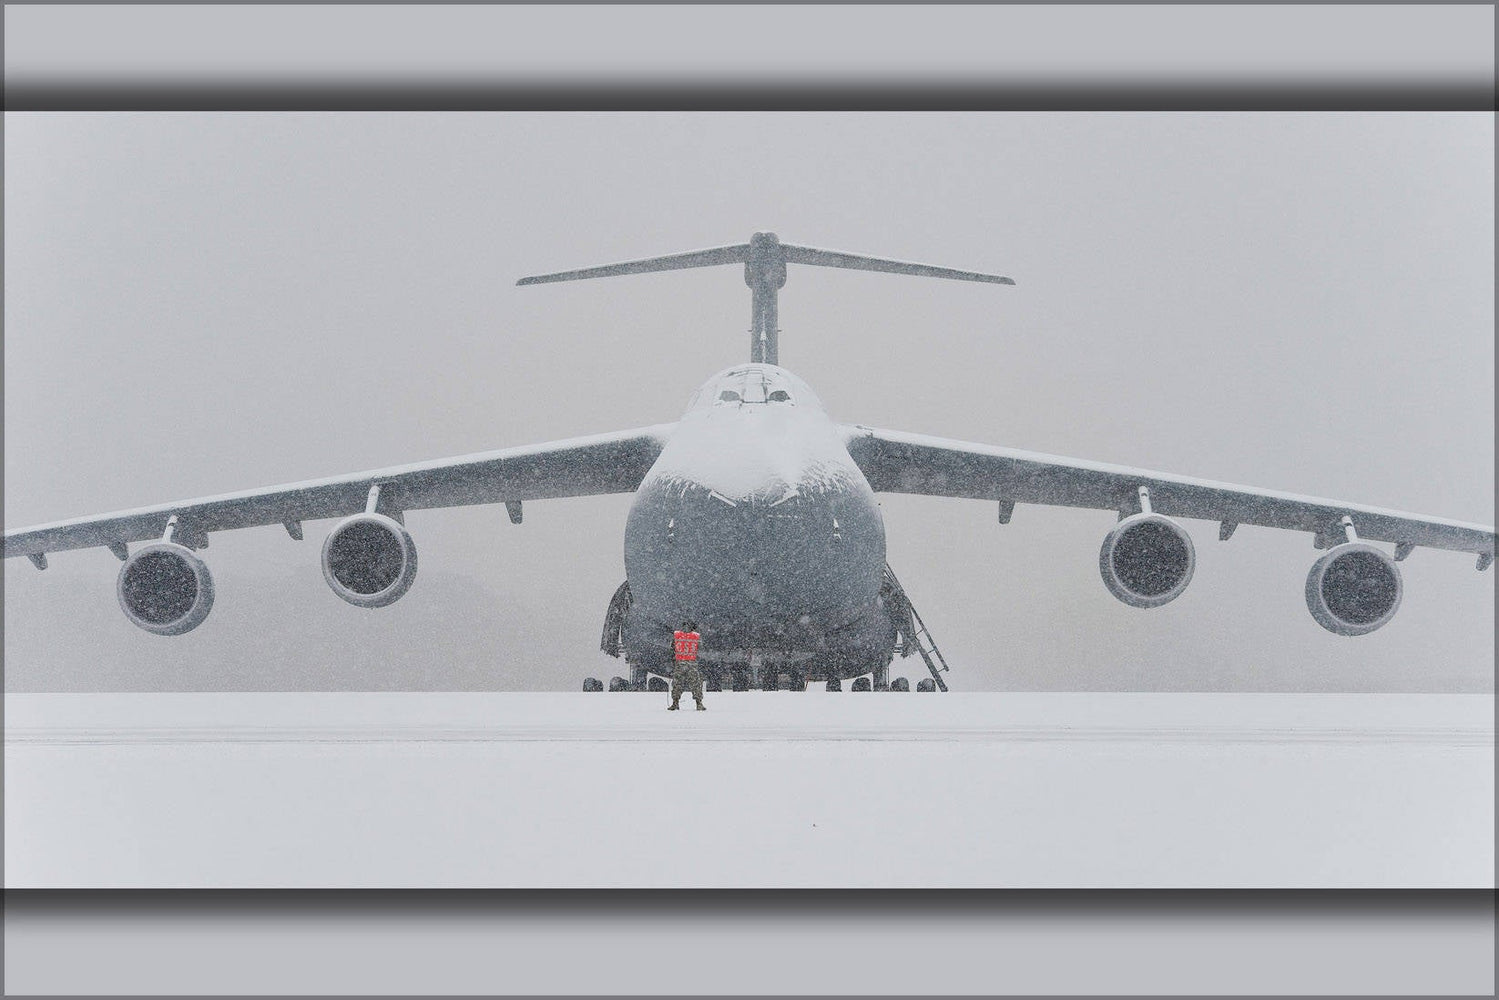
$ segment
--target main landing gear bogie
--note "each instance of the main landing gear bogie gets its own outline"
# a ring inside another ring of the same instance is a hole
[[[635,679],[632,669],[632,679],[613,675],[606,684],[596,678],[588,677],[583,682],[583,692],[609,691],[614,692],[632,691],[669,692],[669,682],[664,678],[640,670],[640,679]],[[908,678],[898,677],[887,681],[880,671],[875,673],[854,678],[849,688],[850,692],[889,691],[908,692],[912,690]],[[742,692],[750,690],[753,686],[748,676],[738,671],[724,676],[717,675],[704,678],[704,687],[707,692],[718,693],[728,690]],[[759,689],[769,691],[807,691],[808,681],[804,674],[783,672],[766,676]],[[844,690],[842,680],[834,675],[825,681],[826,692],[840,692]],[[919,692],[935,692],[936,686],[932,679],[918,680],[915,690]]]
[[[874,691],[897,692],[908,692],[912,690],[908,679],[904,677],[897,677],[887,683],[883,683],[868,676],[862,676],[854,679],[851,686],[851,692],[867,692]],[[935,683],[930,680],[920,680],[916,691],[935,691]],[[829,690],[837,690],[830,686]]]

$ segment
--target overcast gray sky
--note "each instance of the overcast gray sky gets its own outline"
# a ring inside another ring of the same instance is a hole
[[[7,114],[5,141],[5,523],[7,527],[674,419],[709,373],[745,358],[749,294],[734,267],[517,289],[521,275],[744,240],[759,228],[793,242],[1011,274],[1014,288],[794,267],[781,297],[781,362],[812,383],[834,418],[1483,522],[1494,522],[1494,128],[1492,114],[1206,114],[378,114]],[[322,522],[299,544],[274,527],[213,536],[216,608],[195,633],[165,640],[129,625],[112,594],[118,563],[102,549],[54,555],[46,573],[5,561],[6,690],[577,689],[583,677],[623,672],[597,649],[605,605],[623,575],[621,540],[628,495],[529,504],[519,528],[497,507],[409,515],[422,559],[416,586],[392,608],[365,612],[336,599],[317,568]],[[1475,574],[1471,557],[1420,549],[1404,564],[1405,602],[1393,623],[1366,638],[1333,637],[1309,617],[1301,588],[1315,554],[1308,535],[1247,528],[1219,544],[1214,523],[1188,522],[1200,556],[1191,587],[1171,605],[1142,612],[1114,601],[1098,578],[1097,553],[1109,514],[1023,507],[1002,527],[991,503],[885,496],[890,560],[953,666],[954,689],[1493,691],[1494,573]]]

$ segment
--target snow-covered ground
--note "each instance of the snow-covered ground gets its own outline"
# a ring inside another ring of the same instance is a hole
[[[1494,697],[1479,695],[828,693],[710,693],[707,712],[666,713],[664,694],[34,694],[6,696],[6,886],[1494,886]]]

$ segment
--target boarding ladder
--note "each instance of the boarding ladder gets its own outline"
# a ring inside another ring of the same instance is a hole
[[[897,622],[897,642],[895,650],[903,658],[919,652],[939,690],[947,692],[948,688],[940,674],[950,670],[929,631],[887,563],[884,568],[882,595]]]

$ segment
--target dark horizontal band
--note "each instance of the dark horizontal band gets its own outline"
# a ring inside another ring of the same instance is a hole
[[[159,81],[18,82],[5,87],[6,111],[201,111],[224,110],[261,111],[445,110],[502,111],[1183,111],[1241,110],[1256,111],[1494,111],[1495,93],[1492,80],[1398,84],[1385,80],[1327,82],[1323,80],[1233,81],[1202,84],[1101,80],[1071,85],[1039,85],[1017,80],[982,80],[893,85],[889,80],[738,82],[690,84],[676,81],[600,80],[567,85],[514,80],[392,83],[388,80]]]

